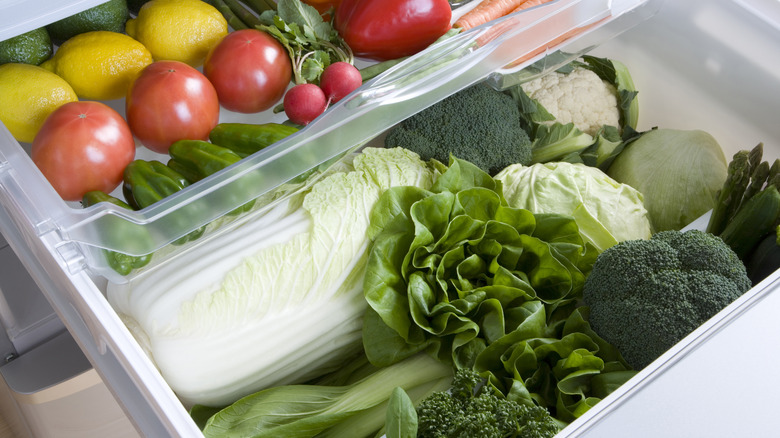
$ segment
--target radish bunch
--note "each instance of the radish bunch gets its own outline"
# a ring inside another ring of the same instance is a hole
[[[286,92],[283,102],[284,112],[292,122],[301,125],[306,125],[323,113],[330,104],[335,103],[362,85],[362,78],[358,69],[350,63],[344,62],[337,62],[328,66],[323,72],[320,78],[320,84],[305,83],[296,85]]]

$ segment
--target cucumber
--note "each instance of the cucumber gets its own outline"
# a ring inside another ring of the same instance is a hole
[[[219,123],[210,133],[209,138],[212,143],[230,149],[242,158],[246,157],[300,130],[296,127],[275,123],[254,124],[236,123]]]

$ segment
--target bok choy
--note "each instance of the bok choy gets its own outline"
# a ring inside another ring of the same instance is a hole
[[[349,157],[343,169],[332,171],[303,192],[287,198],[262,216],[214,239],[206,241],[158,268],[148,271],[126,283],[109,285],[107,296],[109,301],[157,366],[164,378],[185,404],[199,404],[216,407],[228,405],[242,397],[268,387],[302,382],[333,370],[345,358],[361,349],[362,318],[367,305],[362,293],[362,282],[370,243],[367,233],[371,208],[387,188],[400,185],[431,187],[435,172],[415,154],[402,148],[388,149],[367,148]]]

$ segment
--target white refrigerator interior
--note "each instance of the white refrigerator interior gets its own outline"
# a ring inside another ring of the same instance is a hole
[[[110,426],[126,432],[102,436],[133,436],[136,432],[127,428],[130,420],[142,435],[152,437],[201,435],[185,409],[104,297],[106,279],[90,270],[91,255],[79,243],[96,237],[87,233],[90,221],[102,219],[47,210],[47,203],[57,203],[53,190],[41,187],[40,178],[25,151],[0,125],[0,231],[7,242],[0,241],[0,318],[6,333],[0,333],[0,353],[10,358],[0,369],[6,381],[19,378],[9,366],[47,350],[84,352],[71,355],[67,375],[49,375],[53,383],[79,378],[82,390],[68,393],[73,395],[91,393],[95,400],[117,400],[117,410],[111,410]],[[591,54],[617,59],[629,67],[639,93],[641,131],[652,128],[701,129],[714,135],[728,156],[763,141],[767,158],[780,158],[780,0],[765,0],[570,1],[557,0],[557,7],[578,3],[591,20],[605,18],[598,13],[627,4],[632,7],[621,19],[627,29],[611,23],[559,47],[562,52]],[[777,272],[712,319],[560,433],[561,437],[690,437],[775,436],[774,414],[777,404],[769,390],[780,385],[775,365],[780,359],[780,320],[774,316],[780,307]],[[395,89],[392,82],[377,82],[375,93],[364,93],[351,101],[363,104],[350,108],[347,102],[334,108],[334,116],[313,124],[310,130],[286,143],[294,157],[308,141],[321,145],[323,161],[346,142],[356,144],[370,139],[407,115],[485,77],[500,85],[512,77],[492,74],[506,58],[527,52],[534,43],[524,48],[510,42],[496,46],[492,56],[467,56],[446,74],[429,74],[426,81]],[[52,8],[59,17],[8,17],[28,7],[0,6],[0,40],[100,2],[69,2],[70,9]],[[171,210],[200,195],[192,192],[165,203],[154,212]],[[34,282],[36,293],[27,293],[28,285],[22,285],[25,276]],[[227,177],[246,171],[250,165],[259,166],[260,158]],[[153,222],[154,217],[140,215],[131,219]],[[225,177],[219,189],[231,183]]]
[[[0,412],[11,436],[37,438],[138,437],[138,432],[92,366],[7,243],[0,234],[0,316],[2,359],[0,366]]]

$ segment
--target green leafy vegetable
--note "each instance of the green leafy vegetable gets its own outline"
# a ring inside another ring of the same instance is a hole
[[[340,61],[354,63],[352,52],[330,23],[324,20],[315,8],[298,0],[278,0],[277,9],[263,12],[259,18],[262,24],[256,28],[266,31],[280,42],[287,50],[292,62],[295,84],[308,83],[317,83],[321,74],[328,65]]]
[[[364,294],[370,307],[364,319],[363,342],[369,360],[376,365],[385,366],[424,350],[459,369],[473,367],[492,373],[491,381],[514,401],[539,404],[559,411],[559,417],[570,421],[592,403],[591,378],[601,373],[627,369],[618,354],[589,329],[580,312],[575,310],[585,279],[597,254],[593,247],[585,244],[573,217],[556,214],[534,214],[527,210],[509,207],[502,194],[501,184],[469,162],[454,158],[430,190],[413,187],[397,187],[384,192],[372,211],[369,234],[374,240],[364,281]],[[528,359],[515,360],[525,352]]]
[[[383,426],[386,417],[383,415],[368,422],[364,420],[359,425],[349,421],[368,411],[375,410],[384,414],[399,388],[410,393],[418,401],[437,391],[443,391],[451,385],[453,370],[424,354],[420,354],[388,367],[383,368],[354,383],[343,386],[303,385],[291,385],[269,388],[241,399],[212,416],[202,430],[206,438],[255,437],[324,437],[363,436],[375,433]],[[395,437],[410,437],[408,431],[396,430],[393,426],[391,433],[400,432]],[[403,410],[408,410],[410,401],[402,403]]]
[[[642,133],[640,137],[633,141],[617,156],[606,173],[618,182],[627,184],[642,193],[654,232],[668,230],[679,230],[713,208],[718,190],[723,186],[727,173],[727,165],[723,150],[713,136],[701,130],[682,130],[658,128]]]
[[[391,396],[388,407],[385,425],[385,434],[387,438],[417,438],[417,433],[418,419],[414,404],[408,394],[401,387],[396,387]]]
[[[431,187],[434,173],[417,155],[402,149],[367,148],[350,156],[305,190],[281,200],[263,215],[203,242],[186,253],[124,284],[109,284],[107,294],[108,300],[149,354],[177,395],[187,403],[222,406],[268,386],[306,381],[340,366],[344,357],[360,350],[362,320],[366,304],[362,294],[362,280],[368,254],[369,211],[384,190],[394,185]]]
[[[538,163],[531,166],[513,165],[508,167],[494,177],[503,183],[503,192],[510,206],[529,210],[535,213],[554,213],[572,216],[576,221],[583,239],[601,251],[621,241],[636,239],[648,239],[652,235],[648,214],[643,204],[643,195],[627,184],[620,184],[597,168],[578,163],[553,162],[551,163]]]

